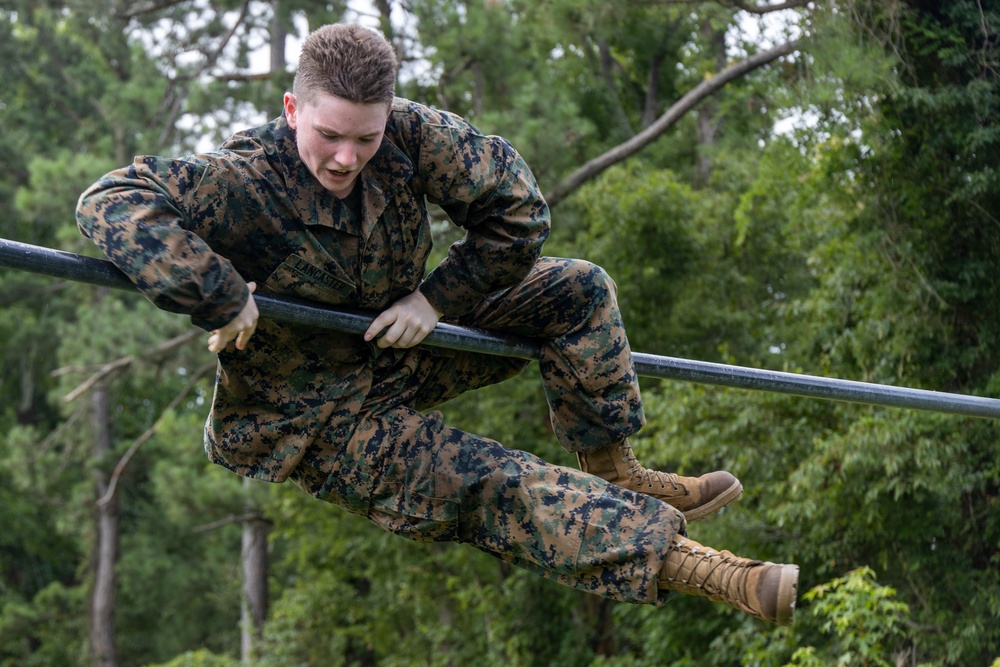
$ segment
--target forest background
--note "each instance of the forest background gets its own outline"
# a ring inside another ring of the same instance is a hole
[[[293,70],[287,56],[306,29],[340,19],[380,26],[401,54],[400,94],[463,114],[485,131],[506,136],[525,155],[552,204],[554,223],[547,254],[580,256],[602,264],[616,279],[633,348],[643,352],[982,396],[1000,397],[1000,0],[790,0],[375,0],[370,10],[308,0],[3,0],[0,14],[0,236],[97,256],[73,224],[75,198],[98,176],[140,154],[186,154],[278,113]],[[690,526],[695,539],[736,553],[801,565],[799,609],[793,627],[776,628],[702,599],[677,598],[661,609],[607,602],[521,572],[464,546],[409,544],[287,486],[246,482],[206,462],[200,440],[215,368],[203,334],[181,317],[160,312],[140,296],[4,270],[0,283],[0,665],[371,666],[922,665],[1000,665],[1000,448],[996,421],[660,381],[643,383],[649,424],[633,444],[648,465],[689,474],[724,467],[743,479],[745,498],[721,515]],[[536,368],[521,377],[445,405],[449,422],[568,466],[575,463],[550,434]],[[459,236],[446,219],[435,220],[438,253]]]

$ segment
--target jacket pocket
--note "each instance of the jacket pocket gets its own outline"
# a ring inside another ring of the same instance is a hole
[[[388,531],[414,541],[427,542],[451,541],[457,537],[459,505],[456,500],[426,496],[412,489],[400,486],[391,493],[385,493],[385,487],[372,501],[368,514],[368,519]]]
[[[356,292],[356,285],[342,272],[338,275],[311,263],[298,255],[292,255],[284,260],[266,281],[265,286],[274,291],[312,300],[338,304],[350,301]]]

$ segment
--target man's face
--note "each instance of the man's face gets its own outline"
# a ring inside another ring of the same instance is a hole
[[[284,104],[286,119],[290,127],[296,131],[297,147],[301,158],[309,170],[323,187],[342,199],[350,194],[362,169],[378,150],[384,133],[389,110],[385,104],[356,104],[326,93],[316,93],[314,100],[300,104],[292,93],[285,93]]]

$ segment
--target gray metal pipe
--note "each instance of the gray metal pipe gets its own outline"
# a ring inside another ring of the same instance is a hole
[[[1000,419],[1000,400],[996,399],[757,369],[641,353],[632,353],[636,371],[643,376],[752,390],[766,391],[820,399],[835,400],[995,419]],[[0,266],[117,289],[135,290],[130,280],[108,261],[0,238]],[[333,308],[293,298],[254,294],[261,316],[288,323],[301,324],[358,334],[365,332],[377,313],[357,309]],[[425,339],[424,344],[456,350],[498,355],[533,360],[538,358],[540,346],[537,340],[441,323]]]

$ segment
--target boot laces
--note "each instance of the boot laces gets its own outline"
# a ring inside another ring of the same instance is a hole
[[[631,479],[637,480],[638,484],[653,488],[655,483],[658,483],[661,489],[666,489],[669,483],[675,492],[679,489],[678,476],[674,473],[666,473],[646,468],[640,464],[627,440],[623,440],[617,447],[622,456],[622,461],[627,467],[627,471]]]
[[[688,578],[679,583],[690,589],[700,589],[708,598],[720,601],[725,601],[753,615],[759,615],[760,611],[749,606],[749,579],[753,565],[762,565],[760,561],[741,559],[709,549],[703,551],[696,547],[687,547],[685,541],[681,540],[673,546],[683,555],[677,572],[685,572],[689,560],[694,559]],[[718,577],[713,575],[722,567]],[[676,578],[670,577],[667,581],[674,582]]]

